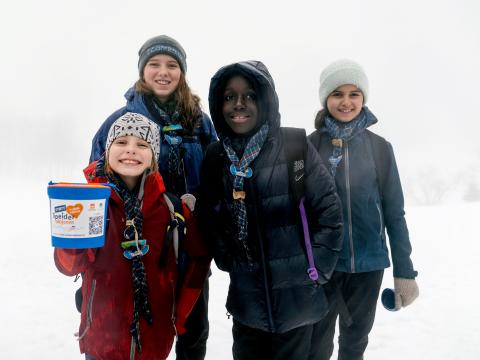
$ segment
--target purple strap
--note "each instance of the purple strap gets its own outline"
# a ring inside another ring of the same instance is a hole
[[[305,244],[309,266],[307,272],[311,280],[316,281],[318,278],[318,273],[314,263],[313,253],[311,243],[309,231],[307,218],[305,209],[304,204],[304,197],[301,197],[299,206],[301,217],[304,236]]]

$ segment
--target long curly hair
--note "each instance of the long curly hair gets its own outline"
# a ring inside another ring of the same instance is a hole
[[[186,80],[185,76],[182,71],[180,76],[179,83],[173,94],[175,101],[177,105],[177,109],[181,115],[180,122],[183,128],[189,133],[193,133],[194,128],[200,125],[200,119],[202,115],[200,99],[197,95],[193,94]],[[143,78],[139,78],[135,84],[135,89],[138,93],[150,95],[154,95],[153,91],[146,83]]]

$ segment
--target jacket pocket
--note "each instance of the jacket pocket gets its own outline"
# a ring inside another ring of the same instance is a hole
[[[91,285],[91,289],[86,306],[86,324],[81,334],[79,332],[78,336],[77,340],[81,340],[86,334],[90,328],[91,325],[93,321],[93,303],[95,294],[96,286],[96,281],[94,278]]]
[[[378,233],[381,238],[383,238],[384,221],[383,216],[383,212],[381,208],[379,203],[376,203],[376,207],[378,212],[379,220],[379,231]]]
[[[387,248],[386,242],[385,227],[384,216],[382,208],[380,203],[376,203],[379,219],[379,227],[378,234],[380,241],[381,249],[384,251],[388,251]]]

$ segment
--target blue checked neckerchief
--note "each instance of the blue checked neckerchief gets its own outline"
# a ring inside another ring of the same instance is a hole
[[[363,108],[357,117],[347,123],[335,120],[330,114],[325,115],[324,125],[323,127],[327,132],[332,140],[333,148],[332,154],[328,159],[331,166],[330,170],[333,177],[335,178],[336,170],[343,157],[343,142],[351,139],[370,125],[369,119],[366,114],[365,108]]]
[[[142,258],[144,254],[140,256],[126,257],[131,261],[132,269],[133,303],[133,315],[130,327],[130,332],[138,349],[141,351],[140,334],[140,317],[143,317],[150,325],[153,321],[148,295],[148,287],[145,268]],[[142,238],[143,216],[141,209],[140,200],[135,191],[130,191],[122,180],[115,174],[104,172],[105,164],[104,156],[97,162],[96,171],[96,176],[105,176],[109,182],[113,184],[119,195],[124,202],[125,215],[132,225],[127,225],[124,231],[124,240],[131,242],[136,236]],[[147,252],[149,247],[142,246]],[[133,251],[133,245],[129,251]]]
[[[233,177],[233,186],[234,200],[233,204],[234,214],[234,219],[237,229],[237,239],[242,245],[245,251],[248,263],[252,266],[253,262],[252,257],[247,243],[248,227],[247,215],[245,202],[244,189],[244,178],[252,176],[252,171],[248,166],[258,155],[264,143],[268,133],[269,128],[266,124],[261,127],[259,131],[251,137],[247,144],[241,159],[239,160],[237,155],[232,146],[231,140],[227,137],[223,140],[223,146],[231,162],[230,173]],[[238,197],[234,194],[239,194]]]
[[[187,192],[184,170],[183,160],[181,154],[181,145],[183,141],[183,130],[181,126],[175,130],[169,130],[179,125],[180,114],[178,110],[174,110],[171,115],[156,103],[156,101],[152,101],[156,112],[156,118],[159,122],[161,126],[161,132],[162,140],[168,144],[169,151],[168,158],[168,175],[167,182],[169,191],[175,194],[183,194]]]

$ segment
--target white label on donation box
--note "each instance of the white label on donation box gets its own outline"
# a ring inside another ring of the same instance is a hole
[[[105,221],[104,217],[106,201],[105,199],[83,200],[74,200],[54,199],[50,199],[52,236],[63,238],[90,238],[104,235]]]

